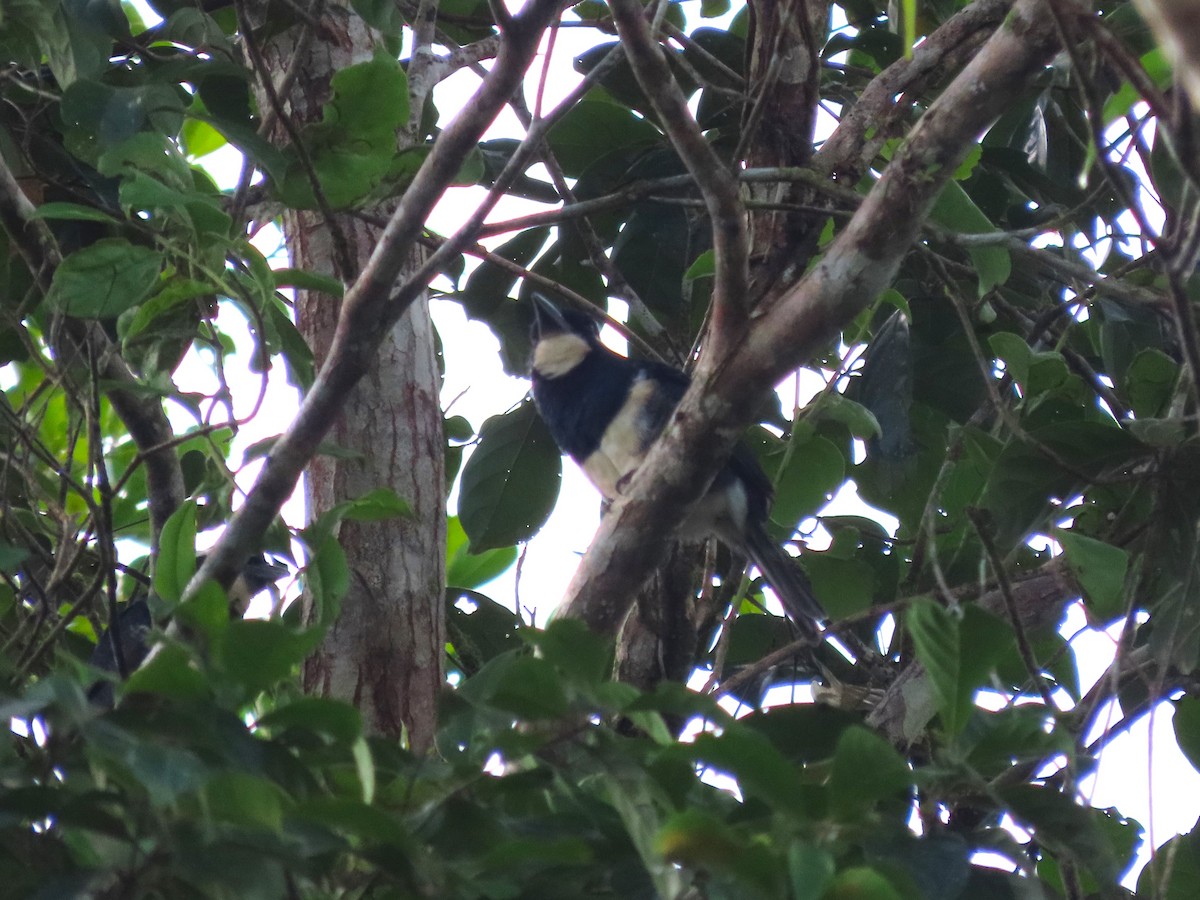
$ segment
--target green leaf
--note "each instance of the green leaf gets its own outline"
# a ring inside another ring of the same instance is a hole
[[[577,178],[589,167],[609,155],[640,148],[648,149],[661,143],[664,137],[650,122],[637,116],[627,107],[602,98],[603,94],[594,91],[573,107],[555,123],[546,137],[567,177]]]
[[[960,743],[972,767],[987,779],[1010,769],[1014,762],[1033,761],[1050,757],[1057,753],[1070,753],[1072,741],[1070,735],[1055,725],[1044,707],[1032,704],[1023,706],[1008,706],[996,712],[981,711],[972,718],[960,739]]]
[[[365,737],[361,736],[353,742],[351,750],[361,790],[362,801],[366,804],[373,803],[376,786],[376,776],[374,764],[370,749]]]
[[[312,351],[303,336],[296,327],[281,302],[272,302],[267,308],[269,325],[278,333],[281,348],[281,352],[287,366],[289,382],[304,392],[312,385],[314,378],[314,359]]]
[[[67,202],[46,202],[36,208],[30,218],[35,219],[79,221],[88,221],[106,224],[114,224],[118,221],[112,214],[96,208],[75,203]]]
[[[834,392],[823,395],[814,412],[822,419],[844,424],[854,437],[863,440],[880,437],[883,433],[880,424],[874,413],[864,405],[851,399],[840,393]]]
[[[503,653],[516,650],[525,646],[519,637],[525,624],[512,610],[476,591],[447,590],[447,627],[454,650],[454,658],[464,673],[470,675],[478,671],[484,663]],[[457,601],[463,598],[469,600],[474,607],[471,611],[461,608]]]
[[[280,789],[274,782],[245,772],[233,771],[224,771],[216,774],[204,787],[205,810],[215,820],[255,829],[263,829],[277,833],[282,831],[283,821],[283,795]]]
[[[1192,696],[1185,696],[1174,701],[1173,729],[1180,749],[1195,769],[1200,772],[1200,697]]]
[[[266,689],[291,674],[317,645],[324,633],[323,628],[313,628],[298,633],[281,621],[247,619],[229,622],[220,645],[220,659],[227,674],[252,694]]]
[[[865,560],[839,558],[827,553],[805,553],[803,557],[803,567],[811,582],[814,594],[829,614],[836,619],[858,615],[870,608],[874,599],[876,588],[876,575]]]
[[[314,533],[331,534],[335,532],[342,521],[378,521],[390,518],[411,516],[411,507],[390,488],[377,488],[357,498],[336,504],[320,516],[309,528]],[[261,443],[254,448],[257,453],[261,448]]]
[[[206,677],[195,665],[185,649],[179,645],[166,644],[144,664],[130,674],[123,688],[125,694],[148,693],[180,699],[196,699],[207,695],[211,691]]]
[[[796,765],[806,765],[827,760],[834,755],[843,735],[848,729],[861,723],[862,718],[860,714],[822,704],[778,705],[765,711],[753,713],[739,720],[740,724],[762,733]],[[760,616],[740,616],[738,620],[758,618],[767,618]]]
[[[483,666],[478,673],[465,681],[459,689],[463,697],[475,703],[491,706],[525,719],[558,718],[567,713],[568,701],[558,674],[547,661],[527,656],[509,655],[496,657]]]
[[[13,573],[29,555],[29,550],[0,540],[0,572]]]
[[[290,287],[323,293],[331,297],[339,298],[343,296],[345,287],[341,281],[331,276],[302,269],[286,267],[279,269],[272,270],[276,290]]]
[[[774,808],[784,809],[794,816],[803,808],[803,789],[797,771],[780,752],[761,732],[736,723],[729,723],[719,736],[708,732],[698,735],[692,745],[681,747],[681,751],[689,754],[693,759],[733,775],[747,798],[755,798]]]
[[[169,517],[160,534],[158,556],[155,561],[154,588],[157,596],[171,604],[178,603],[196,570],[195,536],[196,532],[196,507],[194,501],[186,501]]]
[[[878,871],[865,867],[853,867],[842,871],[834,879],[832,884],[822,896],[822,900],[903,900],[903,895]]]
[[[312,552],[312,557],[304,571],[305,589],[312,598],[318,614],[316,620],[323,624],[331,623],[336,619],[341,600],[348,591],[350,575],[345,553],[335,537],[319,528],[319,524],[305,531],[303,537]]]
[[[821,900],[833,879],[836,868],[835,863],[829,852],[809,844],[792,842],[788,848],[787,862],[794,900]]]
[[[353,460],[364,459],[364,454],[360,451],[344,447],[331,441],[326,441],[319,444],[314,454],[336,459]],[[268,457],[283,435],[273,435],[256,442],[247,447],[243,454],[243,464],[259,458]]]
[[[903,759],[888,742],[874,733],[859,726],[852,726],[844,731],[838,742],[833,762],[832,787],[835,803],[843,815],[849,817],[860,815],[877,801],[895,798],[912,786],[912,775]]]
[[[715,273],[715,251],[708,250],[698,256],[684,274],[684,282],[689,283],[701,278],[713,277]]]
[[[904,833],[875,838],[868,847],[867,859],[879,869],[893,875],[907,875],[917,890],[913,895],[928,900],[983,900],[975,895],[963,892],[969,881],[971,870],[970,858],[975,849],[958,834],[951,832],[935,832],[919,838]]]
[[[771,520],[789,535],[803,519],[819,511],[845,479],[845,460],[837,446],[827,439],[815,434],[801,435],[797,432],[789,442],[762,461],[776,484],[776,498],[771,511]]]
[[[1188,436],[1185,422],[1180,418],[1175,417],[1165,418],[1148,418],[1135,419],[1124,423],[1124,428],[1138,440],[1150,447],[1170,449],[1179,447]]]
[[[472,272],[463,289],[457,296],[469,318],[493,322],[505,307],[513,305],[509,295],[518,277],[510,270],[486,259]],[[527,268],[544,245],[549,233],[549,228],[533,228],[521,232],[495,249],[495,255]]]
[[[223,633],[230,621],[228,596],[215,581],[210,580],[205,582],[195,594],[176,608],[175,614],[181,621],[192,626],[208,639],[217,638]]]
[[[104,238],[67,256],[56,270],[47,298],[48,303],[59,312],[83,318],[114,318],[124,311],[142,302],[156,285],[164,261],[161,254],[149,248],[137,246],[122,238]]]
[[[1138,878],[1137,897],[1141,900],[1191,900],[1200,895],[1200,828],[1194,827],[1190,832],[1174,837],[1160,846]]]
[[[406,518],[412,515],[411,508],[407,501],[400,497],[390,488],[381,487],[373,490],[353,500],[338,504],[335,508],[341,514],[335,518],[339,521],[343,520],[354,521],[377,521],[399,517]]]
[[[358,801],[324,796],[316,796],[297,804],[293,812],[294,817],[351,835],[368,845],[383,844],[406,847],[412,842],[397,819],[380,809]]]
[[[594,633],[579,619],[557,619],[550,622],[544,630],[538,631],[530,630],[525,637],[538,649],[541,657],[553,665],[570,680],[584,684],[595,685],[607,677],[612,669],[613,648],[610,643]]]
[[[218,130],[208,123],[194,118],[189,118],[183,123],[180,134],[180,143],[184,153],[191,159],[196,160],[220,149],[228,144],[227,140]]]
[[[171,85],[159,83],[119,87],[97,81],[77,81],[64,91],[60,109],[66,130],[65,137],[69,148],[90,161],[95,161],[98,152],[118,145],[140,132],[154,132],[171,137],[177,135],[183,124],[184,106],[178,91]]]
[[[462,471],[459,501],[459,516],[473,551],[477,552],[510,545],[529,539],[547,520],[557,498],[561,480],[561,458],[559,450],[532,402],[526,400],[511,412],[488,419],[481,428],[479,442]]]
[[[1179,365],[1162,351],[1152,347],[1146,347],[1139,350],[1125,371],[1123,389],[1133,413],[1140,419],[1161,416],[1168,408],[1178,377]]]
[[[734,832],[722,821],[703,811],[696,809],[686,809],[672,815],[658,831],[654,843],[656,852],[672,864],[704,869],[730,867],[745,848]]]
[[[331,84],[332,97],[324,106],[322,122],[306,126],[301,136],[327,202],[336,209],[349,207],[365,197],[376,187],[387,172],[396,153],[395,131],[407,122],[409,110],[407,76],[398,61],[382,52],[373,59],[341,69],[333,76]],[[298,208],[315,208],[317,203],[309,175],[293,148],[288,149],[293,158],[279,187],[280,194],[285,203]]]
[[[952,180],[943,188],[930,214],[931,219],[941,225],[956,232],[967,234],[989,233],[997,230],[995,226],[969,196],[959,182]],[[967,251],[977,272],[979,283],[978,288],[980,298],[1007,281],[1012,269],[1011,254],[1003,246],[998,245],[971,245]]]
[[[974,697],[977,690],[985,685],[1000,655],[1011,639],[1011,632],[1006,624],[973,606],[965,607],[957,614],[930,600],[924,600],[913,604],[904,620],[912,635],[918,658],[927,670],[937,696],[944,727],[951,736],[960,735],[974,708]]]
[[[447,565],[446,584],[450,588],[474,589],[486,584],[506,571],[515,563],[518,554],[516,547],[502,547],[478,553],[471,553],[467,536],[457,516],[450,516],[447,522]]]
[[[999,794],[1023,827],[1031,827],[1036,839],[1056,854],[1072,859],[1088,870],[1105,886],[1114,884],[1120,871],[1114,849],[1100,824],[1104,812],[1079,805],[1075,800],[1049,787],[1027,784],[999,788]]]
[[[1052,509],[1052,500],[1069,497],[1079,487],[1079,473],[1096,473],[1118,464],[1127,464],[1145,455],[1148,450],[1124,429],[1094,421],[1060,420],[1029,431],[1033,440],[1052,451],[1060,458],[1071,461],[1072,471],[1059,468],[1037,448],[1020,441],[1009,441],[994,462],[979,504],[990,512],[996,527],[995,540],[1000,551],[1006,554],[1016,542],[1022,542],[1030,529],[1039,526]]]
[[[336,743],[350,746],[362,736],[362,715],[356,708],[347,703],[323,697],[300,697],[283,706],[272,710],[258,720],[257,725],[275,734],[281,734],[290,730],[304,731],[325,736]]]
[[[174,277],[164,283],[154,295],[135,309],[131,315],[121,317],[118,322],[118,333],[123,341],[129,341],[147,331],[155,320],[190,300],[216,293],[214,286],[208,283],[180,277]]]
[[[110,723],[100,720],[91,724],[85,733],[85,738],[101,757],[106,757],[119,763],[124,770],[127,778],[141,785],[153,806],[164,807],[176,801],[181,795],[201,788],[213,772],[198,756],[189,749],[155,743],[152,739],[136,736]]]
[[[1087,608],[1094,621],[1105,623],[1126,613],[1125,582],[1129,564],[1129,554],[1124,549],[1110,545],[1072,530],[1059,528],[1055,532],[1055,537],[1062,546],[1067,563],[1083,590]]]

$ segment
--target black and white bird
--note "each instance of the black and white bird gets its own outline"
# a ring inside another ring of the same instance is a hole
[[[623,357],[600,343],[598,322],[575,310],[563,310],[535,293],[535,319],[532,331],[532,395],[559,448],[580,464],[587,476],[608,500],[615,499],[669,419],[690,384],[687,374],[662,363]],[[773,491],[770,481],[748,448],[738,445],[686,522],[678,529],[685,540],[715,536],[735,552],[751,560],[774,590],[790,617],[803,629],[813,634],[826,617],[796,561],[767,535],[766,524]]]

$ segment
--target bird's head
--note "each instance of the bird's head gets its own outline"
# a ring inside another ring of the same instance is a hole
[[[533,294],[535,317],[532,329],[531,340],[534,348],[532,367],[535,377],[555,378],[566,374],[574,369],[592,352],[599,347],[599,323],[588,315],[571,309],[563,310],[539,294]]]

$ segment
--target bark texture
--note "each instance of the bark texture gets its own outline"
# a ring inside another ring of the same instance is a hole
[[[338,535],[352,570],[350,586],[339,617],[321,648],[305,663],[304,684],[306,692],[351,701],[361,710],[368,731],[397,737],[406,732],[414,750],[429,748],[436,725],[436,703],[443,683],[445,498],[444,493],[444,444],[433,330],[426,298],[422,295],[388,332],[362,379],[348,391],[328,438],[359,455],[353,459],[316,456],[309,465],[304,489],[310,521],[336,504],[386,484],[409,502],[413,516],[376,522],[346,522]],[[293,63],[298,73],[284,101],[297,125],[319,118],[335,71],[372,58],[378,38],[345,6],[328,6],[319,33],[307,40],[299,27],[278,36],[262,49],[268,71],[278,81]],[[283,223],[292,265],[354,281],[366,266],[383,230],[343,215],[329,222],[318,212],[290,212]],[[332,347],[341,304],[327,295],[297,292],[297,325],[314,351],[318,366],[324,365]],[[420,252],[413,250],[401,268],[402,277],[421,263]],[[393,210],[379,207],[369,212],[386,220]],[[306,619],[315,615],[306,597]],[[345,252],[340,261],[338,240]]]

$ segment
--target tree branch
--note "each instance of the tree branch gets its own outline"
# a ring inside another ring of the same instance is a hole
[[[838,126],[813,157],[813,166],[820,172],[853,184],[876,156],[879,149],[890,136],[897,119],[912,107],[912,98],[903,101],[903,96],[922,88],[940,72],[960,67],[977,49],[980,37],[1000,23],[1013,5],[1013,0],[977,0],[949,18],[914,49],[911,58],[901,58],[882,72],[865,88],[853,107],[844,114]]]
[[[748,312],[746,305],[749,277],[748,257],[749,249],[745,214],[736,180],[705,138],[689,109],[686,100],[647,25],[642,6],[634,0],[611,0],[610,6],[625,53],[642,89],[648,97],[668,137],[701,190],[712,224],[716,273],[714,281],[711,344],[718,348],[740,331]]]
[[[804,360],[873,301],[890,282],[942,188],[978,137],[1047,63],[1056,49],[1056,38],[1044,25],[1047,13],[1043,0],[1021,0],[1002,26],[926,112],[860,208],[823,257],[801,280],[761,308],[764,312],[739,340],[720,349],[710,344],[702,354],[692,385],[665,431],[602,524],[569,589],[561,614],[580,618],[600,634],[613,635],[623,619],[628,601],[663,553],[675,527],[706,488],[750,419],[751,411],[781,377]]]

